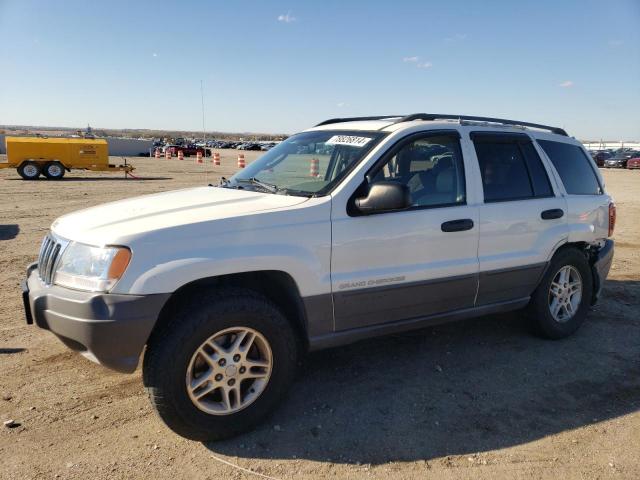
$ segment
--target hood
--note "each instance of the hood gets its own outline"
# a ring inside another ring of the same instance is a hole
[[[280,209],[295,206],[309,199],[305,197],[279,195],[243,190],[213,187],[199,187],[142,196],[109,203],[74,212],[58,218],[52,225],[52,230],[55,234],[67,239],[98,246],[109,244],[126,243],[127,239],[148,232],[166,228],[252,214],[263,211]]]

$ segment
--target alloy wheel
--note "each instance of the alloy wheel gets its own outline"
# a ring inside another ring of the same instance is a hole
[[[576,313],[580,305],[582,297],[582,279],[578,270],[574,267],[570,265],[564,265],[556,274],[553,278],[549,290],[548,303],[550,312],[553,318],[558,322],[563,323],[569,321]]]
[[[273,362],[271,348],[265,337],[256,330],[246,327],[233,327],[217,332],[200,345],[190,360],[186,375],[186,384],[188,395],[195,406],[206,413],[214,415],[229,415],[245,408],[255,401],[266,388],[272,371]]]

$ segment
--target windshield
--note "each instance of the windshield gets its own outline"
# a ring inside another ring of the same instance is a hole
[[[312,196],[319,196],[327,193],[384,137],[385,133],[362,131],[328,131],[324,130],[296,134],[274,147],[249,165],[235,174],[224,186],[232,188],[245,188],[284,194]]]

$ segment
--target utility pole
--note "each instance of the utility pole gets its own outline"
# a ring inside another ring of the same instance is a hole
[[[207,170],[206,149],[207,151],[206,142],[205,119],[204,106],[203,83],[202,79],[200,80],[201,92],[201,99],[202,117],[202,121],[203,143],[204,143],[203,150],[203,157],[205,176],[205,184],[208,184],[207,180],[208,174]]]
[[[205,121],[204,105],[203,86],[203,82],[202,80],[200,81],[201,85],[201,98],[202,118],[202,119],[203,141],[206,143]]]

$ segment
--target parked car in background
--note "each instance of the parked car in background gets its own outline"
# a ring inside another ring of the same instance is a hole
[[[630,158],[634,158],[640,156],[640,152],[628,151],[617,153],[612,157],[604,161],[604,166],[607,168],[627,168],[627,163]]]
[[[604,165],[605,160],[609,159],[609,158],[613,157],[613,153],[609,151],[605,150],[598,150],[600,151],[595,151],[591,152],[591,155],[595,162],[598,167],[603,167]]]
[[[177,156],[178,151],[182,151],[185,157],[195,156],[199,151],[203,156],[208,154],[204,147],[199,147],[195,145],[191,144],[187,144],[185,145],[172,145],[165,147],[165,153],[168,148],[173,156]]]
[[[629,159],[627,163],[627,168],[630,169],[640,169],[640,152],[639,154]]]
[[[261,148],[260,144],[255,143],[251,142],[247,142],[245,143],[239,144],[236,148],[239,150],[260,150]]]

